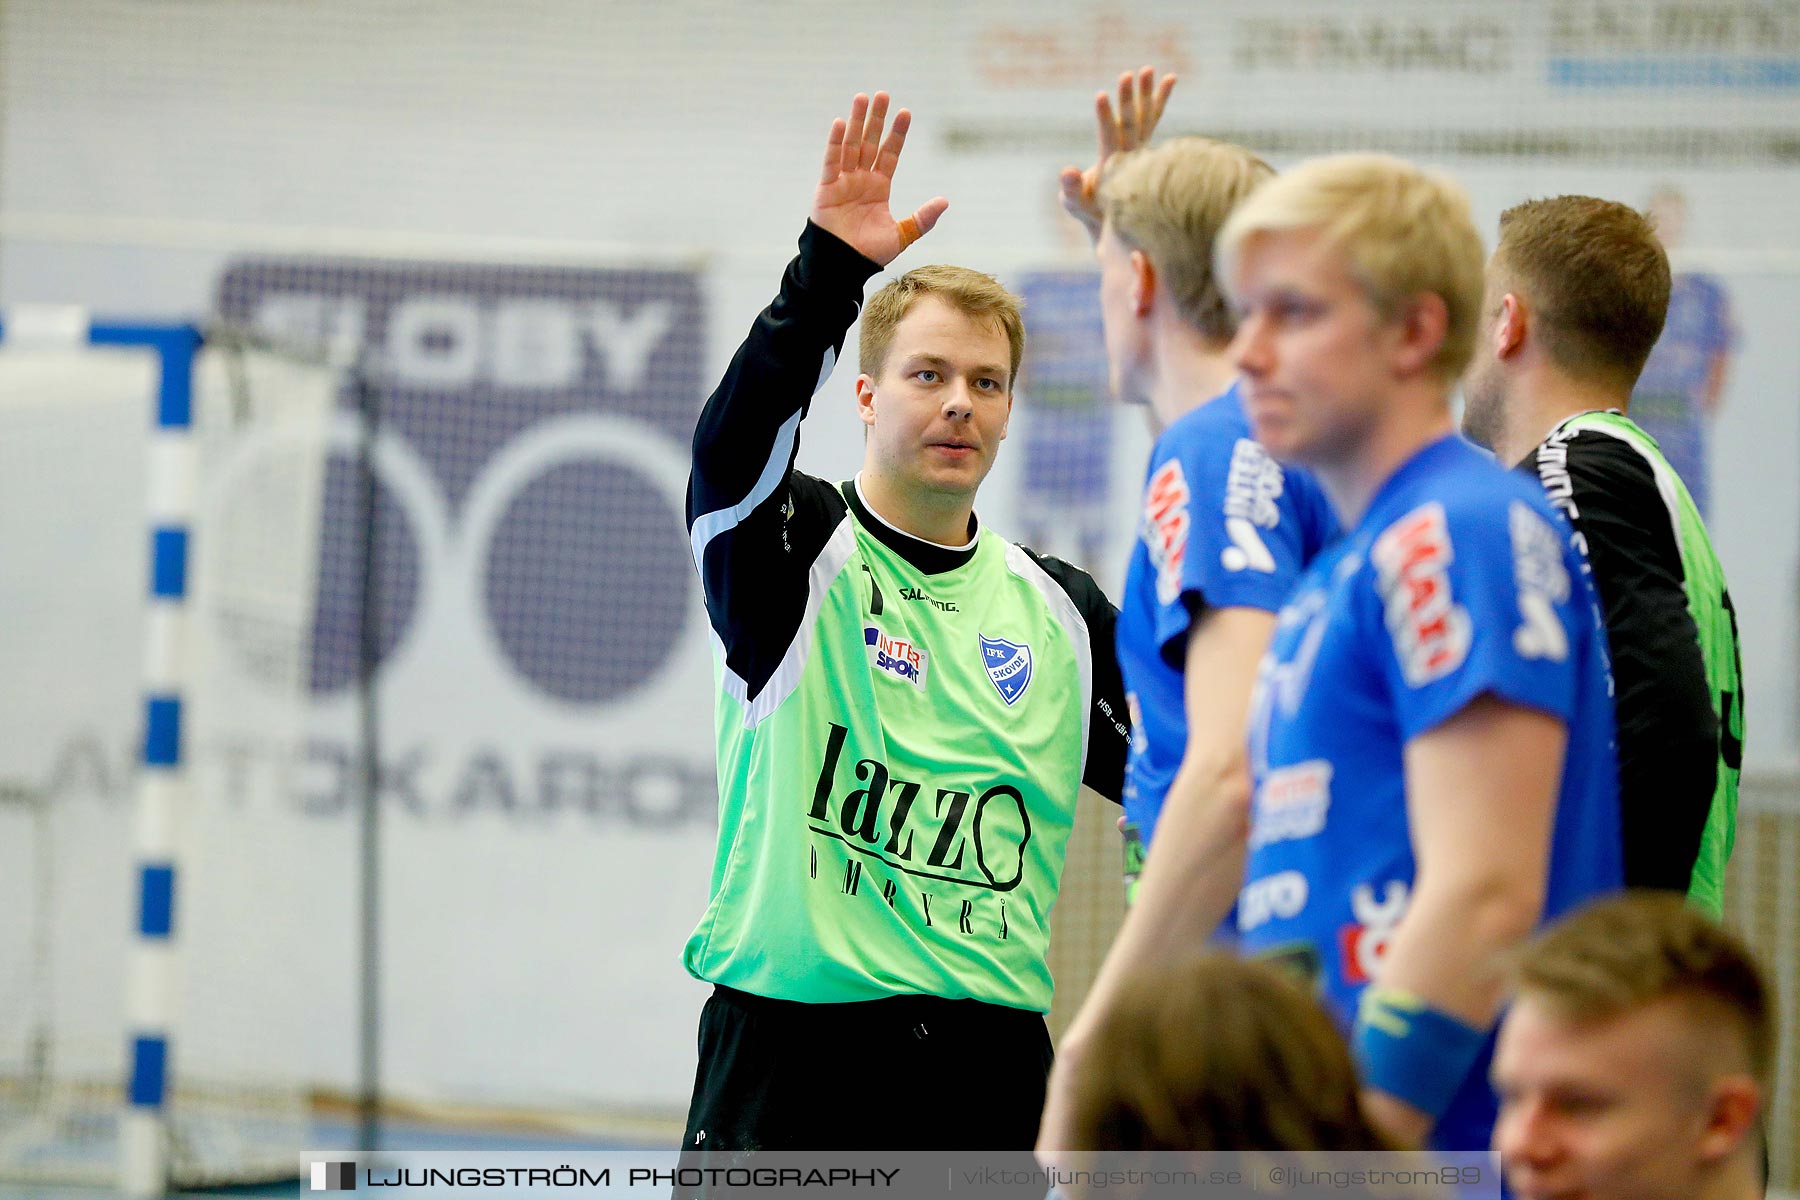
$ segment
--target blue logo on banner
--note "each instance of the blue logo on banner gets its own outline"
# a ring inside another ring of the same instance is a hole
[[[1015,703],[1028,687],[1032,672],[1032,658],[1030,648],[1010,641],[978,635],[985,669],[1005,703],[1010,706]]]

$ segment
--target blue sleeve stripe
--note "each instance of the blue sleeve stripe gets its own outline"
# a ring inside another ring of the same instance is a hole
[[[188,539],[187,528],[166,526],[152,529],[152,566],[151,591],[154,596],[178,599],[185,597]]]
[[[147,698],[146,713],[146,731],[143,762],[148,766],[177,766],[180,760],[181,701],[174,695],[152,695]]]
[[[140,1107],[162,1108],[165,1097],[167,1053],[167,1040],[160,1036],[140,1036],[133,1038],[129,1084],[129,1098],[132,1105]]]
[[[175,874],[173,866],[165,864],[146,864],[140,871],[139,933],[148,938],[168,938],[172,930]]]

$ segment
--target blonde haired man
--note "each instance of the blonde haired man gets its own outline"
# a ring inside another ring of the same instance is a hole
[[[938,197],[896,222],[888,196],[910,116],[902,109],[883,141],[888,96],[877,92],[833,125],[809,223],[776,300],[759,317],[697,423],[688,524],[715,643],[720,829],[708,906],[684,952],[688,971],[715,986],[701,1017],[700,1056],[685,1142],[687,1150],[1030,1149],[1049,1070],[1047,935],[1078,789],[1085,782],[1116,799],[1128,735],[1112,647],[1113,610],[1086,574],[1003,541],[976,521],[973,500],[1005,436],[1022,343],[1017,302],[989,277],[951,266],[916,269],[875,294],[864,322],[855,404],[867,432],[861,473],[835,485],[794,470],[799,425],[857,314],[865,281],[936,223],[948,204]]]
[[[1313,160],[1266,184],[1233,214],[1219,240],[1219,266],[1242,316],[1232,354],[1246,378],[1247,406],[1257,437],[1279,459],[1313,468],[1347,532],[1312,563],[1282,612],[1258,677],[1251,718],[1252,823],[1237,922],[1245,952],[1286,962],[1313,979],[1352,1035],[1371,1113],[1394,1139],[1459,1150],[1486,1149],[1495,1107],[1485,1069],[1500,998],[1499,953],[1527,937],[1538,921],[1619,884],[1618,811],[1603,646],[1579,563],[1538,487],[1498,466],[1454,434],[1448,394],[1473,351],[1482,289],[1482,248],[1460,188],[1395,158],[1361,155]]]
[[[1160,432],[1151,454],[1119,622],[1118,648],[1135,727],[1125,795],[1128,856],[1149,850],[1131,892],[1131,907],[1090,994],[1063,1040],[1039,1147],[1047,1154],[1078,1147],[1065,1102],[1106,1051],[1092,1044],[1118,993],[1132,976],[1193,954],[1221,925],[1241,880],[1249,783],[1242,744],[1251,686],[1278,610],[1305,565],[1336,531],[1328,503],[1305,472],[1286,472],[1252,439],[1234,369],[1226,353],[1236,321],[1212,268],[1212,241],[1236,205],[1273,172],[1242,147],[1194,136],[1114,155],[1112,148],[1142,145],[1174,81],[1147,69],[1121,77],[1117,131],[1109,134],[1110,105],[1101,103],[1101,158],[1091,190],[1074,177],[1064,192],[1072,210],[1094,234],[1101,271],[1101,309],[1113,387],[1118,399],[1146,403]]]
[[[1635,894],[1587,907],[1545,931],[1522,951],[1512,973],[1514,997],[1502,1026],[1492,1072],[1501,1107],[1493,1141],[1512,1189],[1523,1200],[1577,1194],[1592,1200],[1748,1200],[1763,1195],[1759,1124],[1771,1077],[1775,1042],[1773,1000],[1756,962],[1738,939],[1673,895]]]

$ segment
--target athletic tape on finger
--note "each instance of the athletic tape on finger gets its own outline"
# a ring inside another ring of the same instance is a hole
[[[923,235],[915,216],[909,216],[897,222],[897,230],[899,235],[901,250],[904,250],[919,239]]]

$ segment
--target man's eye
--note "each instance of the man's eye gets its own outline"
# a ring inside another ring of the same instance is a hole
[[[977,380],[977,386],[983,390],[992,391],[998,391],[1002,390],[999,381],[991,378],[981,378]]]
[[[1604,1097],[1585,1095],[1566,1095],[1557,1099],[1556,1107],[1570,1116],[1582,1117],[1596,1115],[1606,1110],[1610,1105]]]
[[[914,373],[916,378],[925,383],[934,383],[938,381],[938,374],[935,370],[929,369],[922,369]]]

